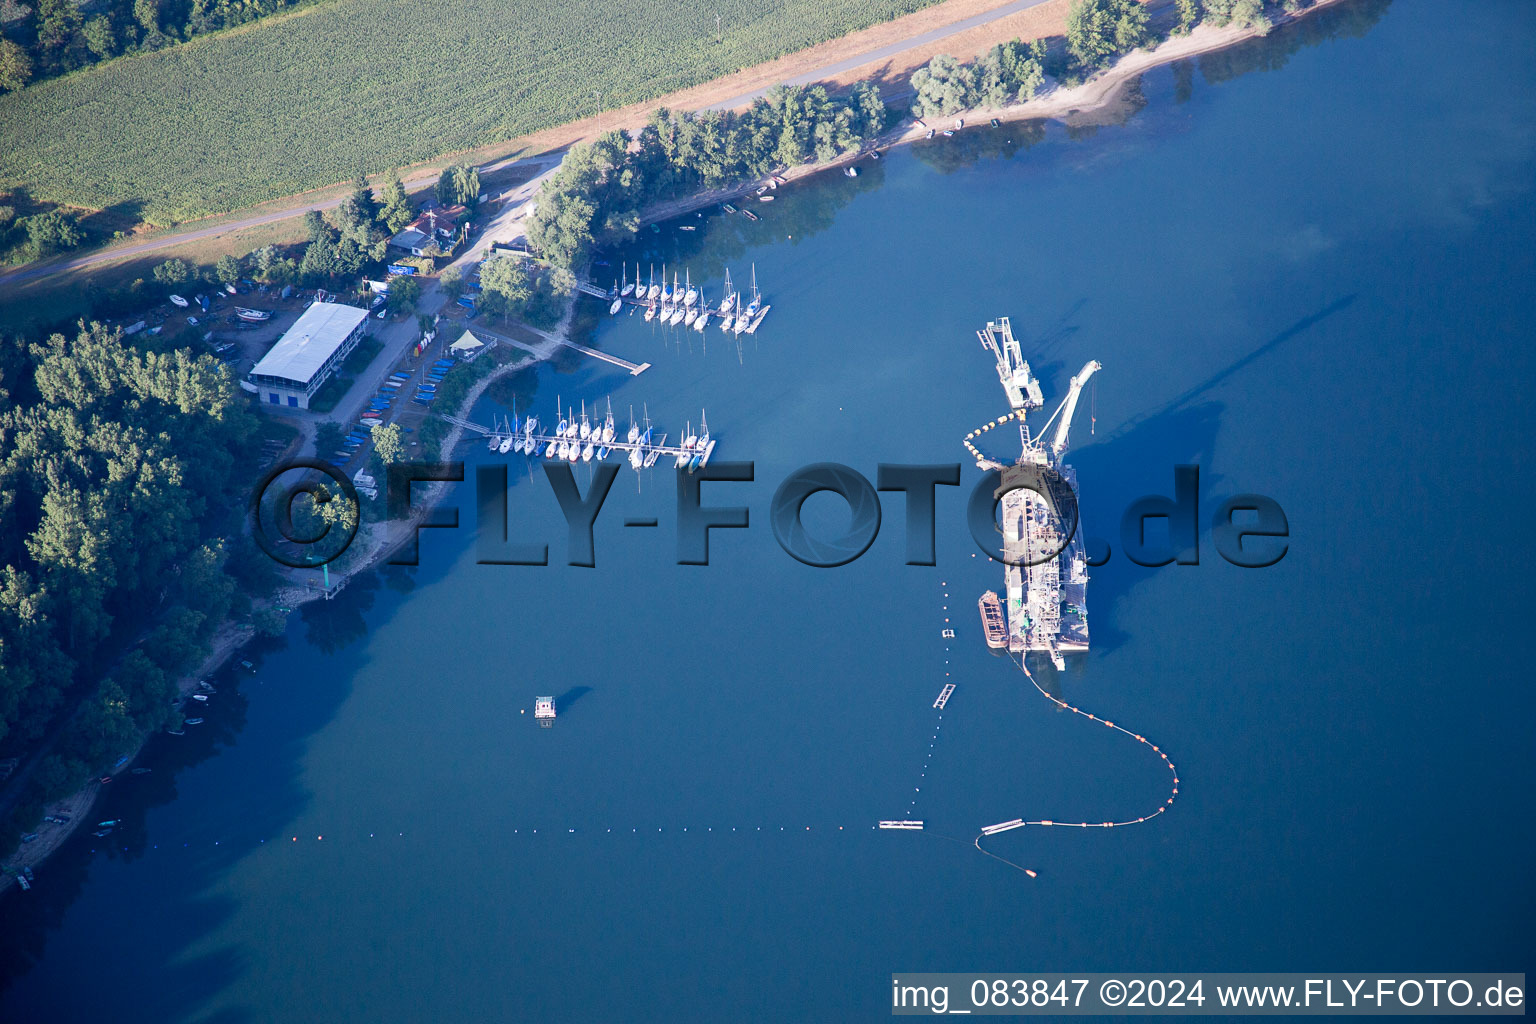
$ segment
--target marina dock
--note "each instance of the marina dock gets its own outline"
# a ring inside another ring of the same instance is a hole
[[[542,429],[537,415],[522,419],[514,417],[499,425],[487,426],[452,415],[444,415],[446,420],[487,439],[488,449],[502,454],[513,453],[571,462],[604,461],[615,452],[623,452],[633,469],[650,468],[663,458],[672,457],[675,468],[693,470],[707,465],[719,441],[709,435],[707,421],[701,420],[700,433],[694,436],[690,425],[683,433],[681,443],[668,444],[666,433],[658,433],[646,417],[644,428],[632,421],[627,435],[618,434],[611,409],[602,420],[594,420],[584,412],[578,417],[572,409],[562,413],[554,431]]]
[[[634,281],[627,279],[627,268],[621,268],[622,278],[606,290],[591,282],[578,282],[577,290],[609,304],[609,315],[617,315],[628,304],[632,313],[643,308],[647,322],[704,332],[712,325],[736,336],[755,333],[773,307],[764,302],[757,285],[754,265],[749,288],[739,292],[733,288],[729,271],[725,273],[722,298],[714,305],[705,298],[703,286],[693,286],[689,272],[680,283],[675,268],[668,284],[665,265],[658,284],[653,264],[647,283],[642,283],[638,264]]]

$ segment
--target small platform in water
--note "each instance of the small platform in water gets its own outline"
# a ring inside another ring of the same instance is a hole
[[[934,708],[942,710],[955,689],[955,684],[949,683],[944,686],[940,694],[933,705]]]
[[[986,643],[989,648],[998,649],[1005,647],[1007,643],[1007,628],[998,596],[995,591],[989,590],[980,597],[978,602]]]

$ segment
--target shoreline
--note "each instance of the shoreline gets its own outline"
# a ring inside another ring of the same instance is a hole
[[[1094,118],[1112,110],[1124,89],[1141,74],[1166,64],[1226,48],[1263,35],[1342,0],[1318,0],[1296,13],[1277,13],[1268,30],[1201,24],[1184,36],[1171,36],[1152,50],[1135,50],[1071,90],[1053,82],[1026,102],[1002,108],[975,108],[957,112],[968,118],[994,118],[1003,123],[1031,120],[1054,120],[1071,125],[1111,123]],[[16,885],[14,869],[37,867],[58,850],[88,818],[103,784],[93,779],[78,791],[45,807],[45,815],[68,814],[68,824],[40,826],[38,839],[17,849],[0,878],[0,898]],[[400,525],[385,521],[359,527],[359,537],[369,545],[357,566],[344,572],[331,591],[338,594],[354,576],[373,570],[415,535],[414,527],[434,510],[448,485],[434,482],[423,492],[421,504]],[[178,679],[178,691],[183,701],[196,689],[198,682],[224,667],[233,655],[258,635],[251,625],[227,621],[215,632],[210,651],[195,670]],[[780,176],[791,182],[838,168],[881,150],[925,139],[928,132],[913,119],[906,119],[872,142],[825,163],[806,164],[783,171]],[[755,191],[766,179],[758,179],[655,204],[641,213],[640,225],[660,222]],[[499,366],[472,386],[453,415],[463,417],[499,378],[548,358],[529,351],[523,358]],[[253,608],[284,606],[293,610],[326,594],[322,590],[285,586],[266,602],[253,604]],[[464,428],[456,423],[443,440],[439,458],[444,458],[463,440]],[[572,296],[561,320],[550,333],[564,337],[568,332],[577,298]],[[155,733],[147,734],[113,776],[135,763]]]
[[[1152,50],[1134,50],[1073,89],[1049,80],[1029,101],[999,108],[977,107],[962,110],[942,118],[961,117],[967,120],[996,118],[1001,124],[1022,121],[1057,121],[1070,127],[1114,123],[1113,111],[1124,89],[1138,77],[1157,67],[1227,48],[1261,36],[1344,0],[1316,0],[1309,6],[1294,13],[1276,12],[1267,30],[1229,26],[1217,27],[1202,23],[1183,36],[1170,36]],[[916,118],[908,117],[870,143],[826,162],[804,164],[778,172],[779,178],[794,181],[848,165],[875,152],[926,139],[927,128],[919,126]],[[768,179],[758,178],[740,184],[655,203],[640,214],[640,225],[660,222],[753,192]],[[936,118],[933,127],[941,131],[945,125]]]

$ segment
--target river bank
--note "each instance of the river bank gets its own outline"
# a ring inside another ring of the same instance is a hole
[[[1030,101],[998,108],[974,107],[949,116],[975,127],[977,121],[996,119],[1001,123],[1051,119],[1073,127],[1115,123],[1125,118],[1124,98],[1128,86],[1143,73],[1161,66],[1231,47],[1343,1],[1317,0],[1310,6],[1291,14],[1276,12],[1269,28],[1217,27],[1202,23],[1186,34],[1171,36],[1153,49],[1133,51],[1080,85],[1071,88],[1049,79]],[[926,139],[929,128],[940,130],[952,127],[947,117],[930,125],[910,117],[862,148],[829,161],[802,165],[779,172],[778,178],[793,181],[849,165],[877,151]],[[656,223],[755,192],[768,179],[754,179],[737,184],[651,205],[640,216],[641,225]]]

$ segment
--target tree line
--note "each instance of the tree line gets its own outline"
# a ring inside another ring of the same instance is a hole
[[[1140,0],[1073,0],[1066,18],[1065,53],[1053,58],[1042,39],[1026,44],[1017,39],[997,45],[969,64],[940,53],[913,74],[911,81],[915,94],[912,110],[917,117],[945,116],[969,109],[982,108],[996,109],[1031,100],[1048,75],[1071,87],[1128,52],[1157,45],[1164,37],[1152,27],[1147,6]],[[1271,25],[1262,0],[1175,0],[1171,34],[1186,34],[1201,22],[1267,30]],[[1279,6],[1289,14],[1305,8],[1312,0],[1284,0]]]
[[[1149,25],[1148,9],[1138,0],[1074,0],[1068,12],[1066,42],[1073,64],[1067,71],[1077,77],[1100,70],[1118,57],[1135,49],[1154,46],[1164,38]],[[1186,34],[1198,24],[1207,23],[1220,27],[1231,25],[1267,33],[1272,24],[1265,10],[1264,0],[1175,0],[1172,34]],[[1290,15],[1310,6],[1312,0],[1282,0],[1276,6]]]
[[[642,209],[651,204],[706,189],[720,188],[814,160],[829,161],[880,135],[890,114],[873,83],[859,83],[844,98],[832,98],[823,87],[776,86],[744,112],[656,110],[636,136],[620,131],[607,132],[593,143],[571,148],[560,169],[542,188],[527,230],[530,245],[558,267],[571,268],[582,264],[596,243],[618,240],[638,230]]]
[[[231,611],[248,612],[250,598],[272,592],[271,566],[246,540],[232,544],[246,499],[248,443],[258,426],[234,380],[216,360],[182,349],[128,344],[119,332],[83,322],[75,332],[32,345],[13,339],[0,346],[0,709],[0,750],[20,756],[52,730],[63,730],[27,782],[29,791],[4,825],[0,846],[13,844],[18,830],[35,821],[44,801],[67,794],[135,746],[143,734],[179,722],[173,703],[176,679],[203,656],[212,633]]]
[[[35,80],[64,74],[117,56],[163,49],[206,33],[242,24],[299,5],[306,0],[99,0],[82,4],[79,0],[36,0],[35,7],[20,0],[0,0],[0,90],[16,91]]]

